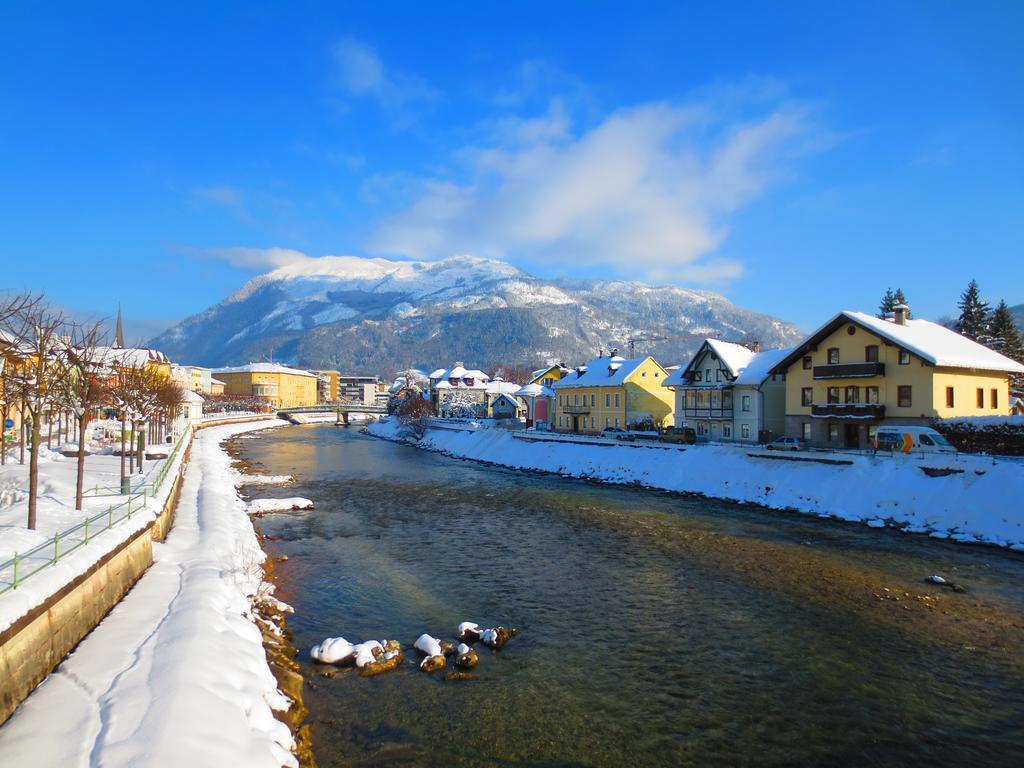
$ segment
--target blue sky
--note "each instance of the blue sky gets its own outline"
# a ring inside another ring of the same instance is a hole
[[[813,327],[839,308],[873,309],[886,286],[902,286],[918,316],[946,315],[972,276],[990,299],[1024,303],[1024,284],[1017,277],[1024,237],[1024,4],[1015,2],[827,3],[449,3],[293,3],[274,6],[251,3],[106,5],[87,9],[42,2],[5,8],[0,51],[0,148],[2,289],[38,288],[63,305],[106,313],[120,300],[139,329],[201,311],[259,273],[288,259],[335,254],[430,258],[465,252],[505,259],[543,276],[621,276],[718,290],[738,303]]]

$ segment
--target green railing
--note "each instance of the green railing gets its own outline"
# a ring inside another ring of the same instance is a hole
[[[183,448],[192,434],[191,429],[187,429],[183,433],[168,456],[152,478],[148,475],[136,476],[142,479],[130,488],[132,493],[138,493],[148,487],[151,496],[155,496],[161,487],[177,455]],[[93,487],[85,489],[84,495],[90,497],[117,496],[122,495],[120,486],[95,484]]]
[[[17,588],[27,579],[44,569],[59,562],[62,558],[81,547],[90,543],[95,537],[143,510],[149,500],[156,497],[167,478],[178,454],[183,448],[191,434],[191,430],[187,430],[178,441],[171,453],[153,477],[135,488],[120,502],[112,504],[102,511],[86,517],[82,522],[62,531],[31,549],[16,553],[8,560],[0,563],[0,595]],[[89,496],[120,495],[113,493],[107,494],[97,485]]]

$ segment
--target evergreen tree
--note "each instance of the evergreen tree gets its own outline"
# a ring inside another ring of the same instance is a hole
[[[899,287],[894,292],[891,288],[886,290],[879,306],[879,312],[878,317],[882,319],[889,319],[893,316],[895,307],[901,304],[908,305],[906,297]],[[908,318],[910,317],[908,311]]]
[[[1000,301],[992,316],[991,327],[991,340],[989,344],[991,348],[1012,359],[1024,362],[1024,346],[1012,314],[1004,301]]]
[[[991,338],[991,325],[989,305],[980,297],[980,290],[976,281],[972,279],[965,290],[961,295],[958,305],[960,313],[956,326],[956,330],[963,335],[980,343],[987,344]]]
[[[878,317],[882,319],[886,319],[892,315],[894,306],[896,305],[895,295],[891,288],[887,288],[879,306],[879,312]]]

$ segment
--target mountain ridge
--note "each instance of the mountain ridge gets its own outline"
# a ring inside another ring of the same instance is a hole
[[[219,303],[184,320],[151,340],[150,344],[187,363],[213,367],[272,358],[300,366],[387,375],[407,366],[430,367],[461,359],[480,367],[510,364],[570,363],[592,357],[599,349],[626,348],[629,338],[670,337],[644,344],[636,353],[653,354],[666,364],[675,364],[691,354],[706,335],[735,340],[756,338],[767,348],[795,344],[803,335],[799,328],[778,318],[744,309],[716,293],[674,286],[654,286],[635,281],[570,278],[563,280],[538,278],[510,264],[472,256],[455,256],[438,261],[424,262],[338,257],[310,258],[257,275]]]

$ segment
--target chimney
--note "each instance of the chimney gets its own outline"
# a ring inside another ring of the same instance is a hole
[[[619,350],[618,348],[611,348],[608,356],[613,357],[618,356]]]
[[[893,308],[894,312],[893,322],[898,325],[906,325],[910,308],[905,304],[896,304]]]
[[[754,340],[748,344],[748,347],[753,353],[758,354],[761,352],[761,345],[759,340]]]

